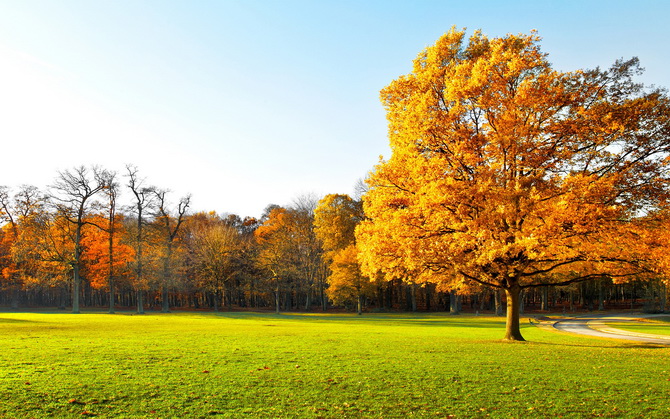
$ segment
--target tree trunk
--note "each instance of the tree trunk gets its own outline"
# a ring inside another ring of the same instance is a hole
[[[569,302],[569,308],[570,312],[574,312],[574,305],[573,300],[574,302],[573,292],[571,289],[568,294]]]
[[[144,310],[143,299],[144,299],[142,290],[137,290],[137,314],[145,314]]]
[[[430,285],[428,284],[426,284],[424,288],[425,290],[425,295],[426,311],[431,311],[431,294]]]
[[[516,283],[511,287],[505,289],[507,302],[506,300],[506,332],[504,340],[513,341],[525,341],[520,332],[520,306],[521,302],[520,293],[521,289]]]
[[[115,291],[114,286],[113,277],[109,276],[109,313],[114,315],[115,311]]]
[[[73,272],[73,276],[72,299],[72,314],[80,314],[79,300],[80,290],[81,281],[79,273],[79,268],[78,264],[75,264]]]
[[[604,308],[604,298],[603,281],[604,281],[602,278],[598,280],[598,310],[603,312]]]
[[[498,316],[502,316],[503,314],[502,301],[501,290],[497,288],[495,289],[494,290],[495,310],[495,315]]]
[[[416,291],[417,285],[413,283],[409,286],[411,286],[411,308],[412,312],[416,312],[417,310],[417,300]]]
[[[169,289],[168,285],[165,281],[162,286],[162,312],[164,313],[168,313],[170,312],[169,295]]]
[[[460,314],[458,296],[456,292],[451,290],[450,295],[450,314],[455,315],[456,315]]]
[[[309,310],[311,307],[312,302],[311,298],[312,292],[311,286],[307,289],[305,305],[305,310]]]
[[[109,249],[108,247],[109,254],[108,271],[109,299],[109,313],[114,315],[115,311],[115,294],[113,268],[113,227],[110,227],[109,242],[108,241]]]
[[[322,280],[320,280],[319,283],[319,294],[321,302],[322,310],[324,313],[327,309],[327,299],[325,295],[325,289],[324,284]]]
[[[357,302],[357,313],[358,315],[362,315],[362,300],[363,298],[359,291]]]
[[[11,297],[11,308],[14,309],[18,309],[19,305],[20,289],[19,285],[14,285],[12,286]]]
[[[541,288],[541,311],[548,311],[548,286],[545,286]]]

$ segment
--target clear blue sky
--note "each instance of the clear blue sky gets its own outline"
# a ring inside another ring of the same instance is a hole
[[[192,192],[194,209],[258,216],[269,203],[285,205],[301,194],[351,193],[356,180],[365,176],[383,154],[388,157],[385,116],[377,92],[399,75],[409,72],[412,59],[453,25],[495,36],[537,29],[543,38],[542,47],[558,70],[610,66],[616,59],[638,56],[646,70],[642,82],[670,87],[670,1],[570,1],[420,1],[268,1],[14,0],[0,0],[0,134],[3,156],[0,166],[0,184],[15,186],[26,183],[43,187],[53,181],[58,170],[95,163],[121,172],[127,162],[137,165],[150,184],[174,190],[173,198]]]

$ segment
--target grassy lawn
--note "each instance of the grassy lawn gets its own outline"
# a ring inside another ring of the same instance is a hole
[[[670,335],[670,316],[658,316],[660,317],[655,317],[640,319],[638,321],[624,322],[608,322],[607,325],[616,328],[636,332],[663,335]]]
[[[383,417],[550,417],[670,417],[670,349],[560,334],[525,325],[521,331],[530,343],[505,343],[499,340],[505,334],[502,318],[438,315],[297,315],[188,313],[135,315],[36,313],[0,313],[0,417],[138,417],[157,418],[256,417],[278,418]]]

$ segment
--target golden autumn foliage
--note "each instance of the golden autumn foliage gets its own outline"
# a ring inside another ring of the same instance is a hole
[[[664,211],[669,196],[670,102],[664,90],[643,88],[632,80],[639,71],[637,60],[619,61],[607,70],[583,70],[567,72],[554,71],[539,45],[540,38],[535,34],[489,38],[477,31],[467,40],[464,32],[453,29],[416,57],[412,73],[398,78],[380,93],[387,112],[392,157],[377,166],[369,179],[370,190],[364,197],[365,220],[357,231],[363,269],[370,276],[382,271],[390,279],[410,276],[416,281],[450,284],[465,280],[506,290],[508,303],[507,340],[522,340],[518,325],[519,291],[524,288],[552,284],[566,284],[600,276],[619,278],[650,272],[650,241],[640,239],[642,232],[651,236],[658,223],[650,223],[651,215]]]
[[[105,217],[97,215],[87,219],[88,223],[85,228],[85,233],[82,237],[82,276],[88,280],[92,288],[99,289],[108,286],[108,281],[110,276],[121,278],[130,276],[135,253],[132,247],[122,242],[124,235],[123,217],[119,216],[115,219],[115,232],[112,242],[111,256],[110,253],[109,232],[97,227],[105,225],[109,222]]]
[[[320,200],[315,211],[314,227],[315,233],[321,242],[326,254],[335,251],[343,249],[354,243],[355,243],[355,228],[359,224],[363,217],[363,213],[361,203],[352,199],[348,195],[338,194],[329,194]]]
[[[0,271],[0,288],[5,288],[6,285],[11,285],[15,278],[19,268],[12,257],[12,250],[15,245],[16,239],[15,229],[11,224],[6,224],[0,228],[0,265],[2,268]]]
[[[336,304],[340,304],[350,302],[355,302],[358,314],[362,313],[362,298],[365,296],[373,296],[375,291],[374,283],[368,278],[361,273],[360,264],[358,260],[359,252],[355,245],[351,245],[333,252],[332,257],[332,261],[330,265],[331,273],[328,279],[329,286],[327,293],[330,299]]]
[[[291,222],[292,214],[287,209],[278,207],[271,210],[266,221],[254,231],[254,235],[261,248],[259,255],[259,261],[262,267],[271,273],[274,278],[289,274],[285,270],[290,264],[284,263],[289,259],[292,254],[290,250],[291,240],[294,235]]]
[[[327,295],[337,304],[355,301],[358,313],[361,314],[363,295],[374,293],[374,288],[369,278],[362,275],[358,258],[358,248],[356,247],[355,230],[363,218],[361,203],[352,199],[348,195],[336,194],[329,194],[320,200],[315,212],[314,228],[316,236],[321,242],[325,252],[325,257],[330,263],[329,267],[331,272],[327,280],[329,284]]]

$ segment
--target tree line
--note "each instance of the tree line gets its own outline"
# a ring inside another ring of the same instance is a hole
[[[26,184],[13,191],[7,187],[0,187],[0,210],[4,224],[0,230],[0,304],[11,307],[69,307],[77,314],[81,307],[107,307],[111,313],[120,308],[144,313],[146,309],[168,312],[174,308],[217,310],[225,309],[318,310],[341,308],[361,313],[365,310],[444,310],[457,313],[464,309],[503,314],[502,294],[493,288],[442,287],[433,283],[420,284],[408,282],[406,278],[367,277],[361,271],[355,233],[357,227],[365,218],[362,201],[343,194],[330,194],[320,198],[308,195],[296,198],[288,207],[269,205],[259,219],[212,212],[190,212],[191,198],[186,195],[171,203],[170,191],[147,184],[136,167],[129,166],[120,174],[97,167],[82,166],[60,172],[47,191]],[[526,305],[541,309],[570,310],[607,306],[665,308],[666,292],[662,282],[639,282],[632,284],[616,285],[606,279],[599,279],[596,286],[572,286],[525,294]],[[125,194],[125,205],[119,205],[121,194]]]

